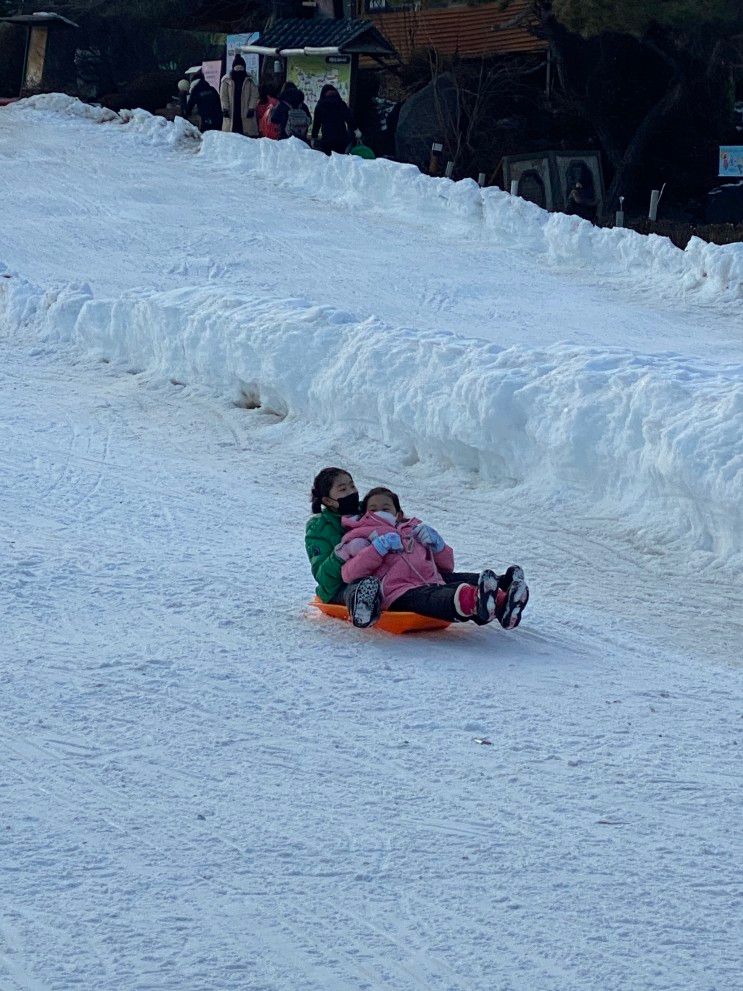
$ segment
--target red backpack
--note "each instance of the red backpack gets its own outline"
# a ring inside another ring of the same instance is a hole
[[[279,140],[280,134],[280,127],[271,121],[271,115],[274,107],[278,105],[279,101],[275,98],[269,96],[268,101],[259,118],[258,127],[260,136],[275,140]]]

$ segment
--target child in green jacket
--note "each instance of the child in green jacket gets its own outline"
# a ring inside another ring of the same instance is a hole
[[[373,577],[365,577],[349,585],[344,584],[341,573],[343,562],[335,555],[335,549],[341,542],[344,532],[341,520],[343,516],[356,514],[359,507],[359,495],[351,474],[341,468],[329,467],[319,472],[313,483],[311,498],[313,515],[306,525],[305,544],[313,575],[317,583],[316,594],[325,602],[345,603],[354,626],[364,628],[375,622],[381,612],[382,596],[379,580]]]

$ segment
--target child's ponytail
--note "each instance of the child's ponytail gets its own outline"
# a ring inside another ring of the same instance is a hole
[[[323,505],[322,501],[323,497],[329,496],[330,491],[338,475],[346,473],[344,469],[333,467],[326,467],[320,471],[314,479],[311,494],[311,507],[314,514],[320,513]]]

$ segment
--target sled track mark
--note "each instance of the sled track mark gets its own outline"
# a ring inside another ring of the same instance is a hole
[[[112,828],[130,839],[132,852],[142,846],[157,854],[165,862],[169,861],[168,853],[162,846],[154,842],[139,829],[133,831],[123,820],[126,813],[116,792],[112,789],[96,784],[95,779],[86,774],[81,776],[85,781],[86,794],[94,793],[103,800],[97,808],[87,811],[87,815],[98,818]],[[26,784],[55,802],[77,813],[84,807],[70,790],[69,781],[45,787],[31,776],[20,773],[16,771]],[[302,976],[310,976],[315,982],[317,991],[324,991],[328,988],[346,991],[348,985],[339,984],[328,970],[317,965],[296,945],[291,949],[302,961]],[[208,887],[220,894],[236,895],[243,899],[257,897],[253,889],[224,878],[215,878],[211,873],[192,868],[195,877]],[[287,950],[286,941],[277,938],[275,924],[269,927],[259,919],[253,919],[253,926],[262,943],[277,951],[277,959],[283,961]],[[34,743],[17,738],[6,738],[7,749],[25,761],[34,752],[52,761],[60,761],[58,756]],[[201,901],[191,894],[180,892],[181,899],[188,902],[194,910],[194,916],[202,919],[202,923],[208,926],[215,938],[222,932]],[[115,810],[122,818],[117,818],[101,812],[102,807]],[[32,984],[28,991],[38,991]],[[297,936],[290,930],[286,931],[291,935]]]
[[[0,985],[4,991],[49,991],[49,987],[31,975],[16,958],[19,942],[14,928],[0,917],[0,939],[2,946],[0,953]]]
[[[350,986],[362,986],[361,977],[371,981],[371,987],[411,988],[417,991],[431,991],[443,971],[454,973],[443,961],[437,960],[438,970],[426,961],[428,951],[419,945],[413,955],[394,933],[334,901],[333,910],[328,909],[330,894],[315,897],[310,914],[305,913],[303,926],[277,923],[269,930],[259,924],[262,942],[278,949],[282,944],[275,935],[275,929],[291,937],[293,952],[301,959],[304,972],[317,982],[318,991],[330,988],[345,991]],[[69,775],[62,781],[54,778],[50,786],[44,787],[32,776],[14,768],[26,784],[70,808],[100,819],[119,832],[154,851],[167,860],[167,851],[137,829],[133,831],[126,821],[129,806],[124,804],[118,792],[99,783],[95,777],[76,764],[69,769],[76,786],[72,789]],[[358,954],[337,944],[326,950],[331,956],[344,959],[344,973],[338,975],[314,959],[318,954],[313,944],[307,945],[306,933],[317,927],[318,918],[326,919],[325,932],[337,932],[338,915],[355,923],[365,933],[357,938],[359,946],[368,946],[371,936],[375,942],[393,946],[401,957],[393,962],[380,945],[375,964],[357,959]],[[25,763],[41,756],[48,765],[67,763],[65,755],[30,740],[2,734],[6,753],[13,753]],[[244,885],[195,869],[194,874],[214,889],[254,897],[253,889]],[[241,845],[220,835],[212,835],[211,841],[242,857],[245,851]],[[95,807],[86,807],[76,800],[74,791],[83,787],[85,794],[98,796]],[[321,863],[327,852],[317,844],[305,843],[315,863]],[[387,968],[390,980],[379,984],[378,967]],[[424,963],[427,974],[424,981],[419,975]],[[201,904],[191,897],[190,902],[197,910]],[[299,902],[294,902],[295,914],[300,912]]]
[[[497,928],[494,932],[492,919],[478,926],[479,936],[475,942],[482,945],[495,944],[508,950],[511,963],[508,969],[508,974],[503,976],[508,982],[505,987],[511,987],[509,979],[514,974],[513,960],[528,960],[532,970],[538,970],[537,980],[532,973],[522,986],[537,987],[551,991],[562,991],[571,987],[574,982],[574,975],[559,966],[554,959],[549,959],[534,947],[533,941],[525,945],[523,935],[518,929],[504,924],[504,917],[502,914]],[[432,906],[422,901],[418,895],[404,897],[401,905],[408,919],[436,916],[448,919],[453,925],[452,932],[466,921],[455,914],[439,901]],[[482,989],[497,987],[498,976],[489,969],[489,973],[482,975]],[[467,928],[471,928],[475,923],[466,919]],[[417,908],[412,907],[415,902]]]

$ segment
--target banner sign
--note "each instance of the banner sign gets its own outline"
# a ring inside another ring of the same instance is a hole
[[[253,79],[257,86],[259,79],[260,67],[259,54],[240,52],[241,47],[256,44],[260,36],[258,32],[240,34],[228,35],[226,45],[226,74],[232,70],[234,58],[238,53],[242,54],[246,64],[246,71]]]
[[[222,59],[206,61],[202,62],[202,71],[205,81],[219,91],[222,71]]]
[[[724,177],[728,177],[743,178],[743,145],[737,146],[720,146],[719,153],[719,176]]]
[[[304,94],[305,101],[311,112],[313,112],[323,86],[327,84],[333,84],[345,102],[349,104],[351,84],[351,57],[347,55],[314,56],[290,56],[287,60],[287,79],[293,81]]]

